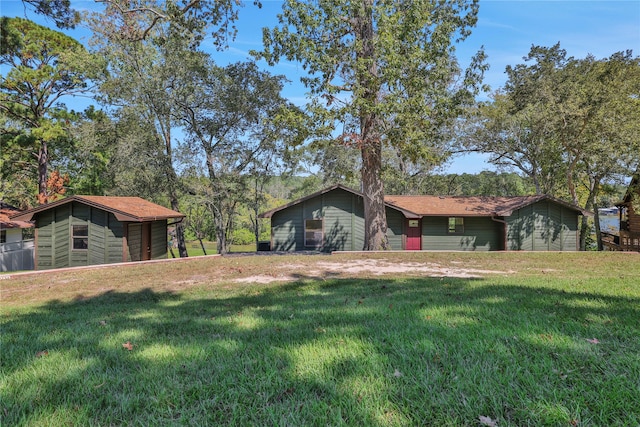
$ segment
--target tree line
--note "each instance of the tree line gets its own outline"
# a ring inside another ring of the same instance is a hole
[[[301,79],[310,92],[307,106],[297,107],[281,95],[286,76],[273,75],[249,61],[220,66],[201,47],[205,37],[221,50],[233,36],[239,4],[233,0],[200,0],[187,2],[106,0],[98,12],[79,14],[66,1],[26,0],[37,13],[49,15],[61,29],[84,23],[94,35],[86,47],[63,33],[22,18],[0,18],[0,63],[9,70],[0,77],[0,155],[0,198],[23,208],[68,194],[139,195],[187,214],[187,221],[176,226],[179,256],[187,256],[185,235],[214,237],[221,253],[228,251],[236,230],[249,229],[257,243],[265,229],[257,214],[273,205],[337,182],[362,190],[365,204],[365,249],[387,248],[384,193],[494,195],[549,194],[595,212],[639,166],[640,148],[640,59],[630,51],[617,52],[604,59],[568,57],[559,43],[551,47],[533,46],[522,63],[507,67],[508,82],[483,102],[477,101],[488,62],[481,49],[463,69],[454,52],[476,24],[479,4],[475,1],[425,2],[362,0],[355,2],[285,1],[278,26],[263,29],[263,48],[251,54],[273,65],[284,59],[300,63],[309,73]],[[486,153],[499,171],[472,177],[436,174],[437,168],[455,155],[468,152]],[[69,96],[92,96],[98,106],[75,112],[64,105]],[[590,223],[582,222],[581,245],[585,248]]]

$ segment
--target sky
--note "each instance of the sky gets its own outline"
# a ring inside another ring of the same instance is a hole
[[[532,45],[549,47],[559,42],[569,57],[584,58],[590,53],[598,59],[606,58],[616,52],[631,49],[636,57],[640,54],[640,0],[604,1],[597,0],[533,1],[493,0],[481,0],[477,25],[470,36],[457,49],[457,56],[461,64],[466,64],[480,47],[484,46],[490,68],[485,75],[485,81],[494,91],[506,83],[505,67],[524,63],[523,57],[527,55]],[[251,0],[245,0],[246,6],[241,9],[237,25],[238,33],[236,39],[230,42],[228,50],[212,54],[220,66],[248,59],[250,50],[260,50],[262,46],[262,28],[278,25],[277,15],[281,10],[282,0],[262,0],[262,9],[257,9]],[[283,61],[275,67],[269,67],[263,62],[261,66],[272,73],[285,75],[290,81],[283,90],[283,95],[299,106],[306,102],[305,89],[298,80],[304,73],[300,64]],[[483,155],[466,155],[451,160],[443,169],[443,173],[477,173],[483,170],[494,170]],[[0,16],[25,16],[25,10],[21,1],[13,0],[0,0]],[[87,30],[80,28],[69,32],[69,35],[86,44],[90,35]],[[72,6],[78,10],[99,8],[93,1],[72,1]],[[43,25],[55,27],[27,10],[27,17]],[[203,49],[211,49],[206,40]]]

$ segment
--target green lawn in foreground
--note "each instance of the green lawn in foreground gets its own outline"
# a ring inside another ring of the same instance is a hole
[[[640,426],[640,257],[573,255],[561,266],[550,255],[515,254],[511,256],[451,255],[461,262],[474,262],[474,268],[513,269],[518,273],[475,279],[418,277],[306,279],[291,283],[253,285],[224,282],[173,291],[146,289],[98,292],[97,296],[68,298],[25,306],[15,304],[0,309],[2,331],[0,397],[1,426],[124,425],[233,425],[298,426],[313,425],[393,426],[397,425],[478,426],[482,416],[496,421],[498,426]],[[87,289],[109,287],[109,281],[166,280],[167,271],[152,273],[166,264],[81,274]],[[295,262],[286,257],[210,258],[206,271],[251,268],[252,263]],[[176,273],[200,274],[200,263],[189,261],[188,267],[174,267]],[[71,276],[55,276],[55,280],[73,280]],[[46,286],[47,278],[33,278]],[[132,351],[122,347],[129,341]]]

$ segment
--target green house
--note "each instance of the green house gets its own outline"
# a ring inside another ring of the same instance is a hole
[[[389,244],[392,250],[448,250],[471,251],[518,250],[541,251],[576,251],[579,247],[578,217],[587,213],[578,207],[545,195],[513,197],[412,196],[390,196],[385,196]],[[271,250],[278,251],[360,251],[364,245],[364,211],[362,194],[356,191],[340,185],[336,185],[262,214],[263,218],[271,218]]]
[[[181,220],[185,215],[137,197],[72,196],[21,213],[11,217],[16,220],[31,221],[35,222],[35,267],[37,270],[168,258],[167,257],[167,227],[170,219]]]

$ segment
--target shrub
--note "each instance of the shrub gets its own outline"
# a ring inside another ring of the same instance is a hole
[[[255,242],[255,237],[253,233],[249,229],[245,228],[241,228],[234,231],[232,235],[232,243],[238,245],[247,245]]]

